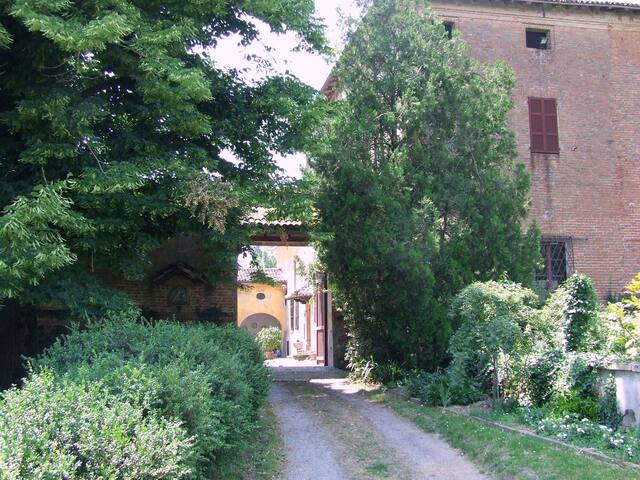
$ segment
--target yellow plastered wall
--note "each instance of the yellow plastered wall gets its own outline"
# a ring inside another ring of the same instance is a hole
[[[286,330],[286,317],[285,294],[284,288],[280,285],[252,284],[244,284],[243,287],[238,289],[238,312],[237,323],[239,327],[248,316],[259,313],[271,315],[279,320],[283,334]],[[258,293],[264,293],[265,297],[262,301],[257,298]]]

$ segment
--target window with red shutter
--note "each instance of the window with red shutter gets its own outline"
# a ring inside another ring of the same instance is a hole
[[[533,153],[544,153],[555,154],[559,153],[558,121],[557,118],[557,105],[555,99],[530,97],[528,100],[529,108],[530,144],[530,148]]]

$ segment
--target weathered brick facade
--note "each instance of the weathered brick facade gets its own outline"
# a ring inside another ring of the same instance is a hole
[[[231,265],[227,281],[211,282],[200,273],[207,268],[206,261],[207,255],[202,246],[195,239],[184,237],[170,241],[151,255],[152,266],[143,281],[128,281],[107,272],[98,272],[98,276],[109,286],[122,290],[129,294],[147,316],[159,318],[174,318],[181,321],[210,321],[218,323],[235,323],[237,315],[237,287],[236,280],[237,272],[235,264]]]
[[[512,126],[517,136],[519,160],[526,164],[532,176],[532,217],[538,222],[544,237],[569,238],[573,253],[573,270],[587,274],[595,280],[599,294],[603,299],[609,293],[619,293],[640,268],[640,3],[637,10],[607,9],[585,6],[568,6],[531,2],[456,2],[436,0],[431,4],[440,17],[453,23],[469,46],[470,55],[484,62],[503,60],[511,64],[517,79],[512,116]],[[528,97],[556,98],[557,104],[560,154],[540,154],[530,152]],[[543,50],[525,47],[526,28],[550,31],[550,48]]]

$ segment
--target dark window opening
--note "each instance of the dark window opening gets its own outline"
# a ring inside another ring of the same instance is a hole
[[[538,153],[556,154],[560,152],[559,141],[557,109],[557,104],[555,99],[551,98],[541,98],[529,97],[528,101],[529,109],[530,145],[531,152]]]
[[[267,297],[266,296],[264,293],[260,292],[261,293],[257,293],[256,298],[259,300],[263,300]]]
[[[454,23],[452,22],[443,22],[447,38],[451,39],[453,35]]]
[[[552,291],[565,281],[572,272],[573,268],[572,261],[572,251],[570,239],[543,239],[541,242],[541,254],[544,261],[544,265],[542,269],[536,273],[536,281],[543,286],[546,291]]]
[[[526,29],[526,47],[536,49],[550,49],[549,35],[549,31],[537,30],[532,30]]]

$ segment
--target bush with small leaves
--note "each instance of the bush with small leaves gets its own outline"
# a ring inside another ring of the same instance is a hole
[[[167,321],[148,323],[134,314],[117,318],[113,315],[102,322],[91,323],[82,328],[76,326],[71,333],[58,341],[39,358],[32,361],[34,371],[51,370],[60,384],[100,382],[110,394],[127,401],[134,397],[148,410],[166,419],[178,419],[193,440],[192,455],[189,464],[192,470],[191,478],[198,479],[222,478],[226,464],[237,455],[237,451],[250,443],[257,423],[259,409],[265,401],[268,390],[268,379],[259,347],[248,333],[233,326],[220,327],[209,324],[186,325]]]
[[[82,479],[171,480],[188,478],[193,452],[191,439],[179,420],[172,418],[165,418],[144,408],[142,403],[133,398],[129,401],[112,394],[98,382],[82,383],[58,383],[51,372],[44,371],[28,378],[21,389],[14,388],[5,392],[0,401],[0,478],[16,480]]]

